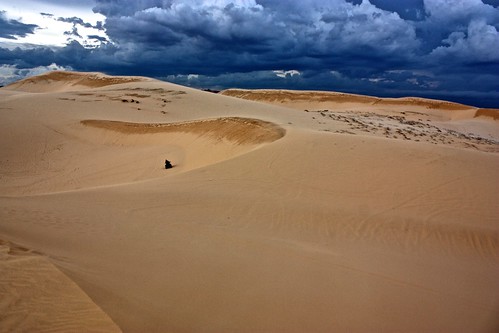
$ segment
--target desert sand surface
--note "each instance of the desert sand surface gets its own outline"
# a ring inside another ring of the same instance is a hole
[[[311,92],[230,90],[215,94],[146,78],[106,76],[102,74],[55,72],[20,81],[0,90],[0,332],[122,331],[127,332],[496,332],[499,328],[499,123],[496,110],[415,98],[390,99],[335,93]],[[164,160],[169,159],[174,167],[165,171]]]

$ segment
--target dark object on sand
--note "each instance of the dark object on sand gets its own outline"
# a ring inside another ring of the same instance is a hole
[[[173,167],[170,161],[166,159],[165,162],[165,169],[168,169],[173,168]]]

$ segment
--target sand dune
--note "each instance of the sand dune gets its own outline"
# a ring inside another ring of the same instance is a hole
[[[24,332],[38,331],[215,332],[493,332],[499,328],[499,224],[496,200],[499,194],[499,125],[490,113],[439,101],[404,99],[395,101],[347,94],[284,92],[259,100],[261,92],[245,92],[253,101],[200,91],[150,79],[106,77],[107,84],[80,84],[97,80],[98,73],[46,74],[0,90],[0,286],[0,330]],[[163,169],[165,157],[173,161],[174,169]]]
[[[313,114],[312,118],[317,120],[321,130],[347,134],[356,134],[380,136],[388,138],[447,145],[458,147],[471,148],[486,151],[497,151],[499,138],[499,134],[496,123],[486,121],[496,119],[497,113],[495,109],[482,109],[451,102],[412,97],[398,98],[383,98],[332,92],[302,91],[272,90],[253,90],[229,89],[221,92],[222,95],[271,104],[284,106]]]
[[[499,118],[499,109],[478,109],[476,112],[475,117],[489,117],[495,120],[498,120]]]
[[[400,107],[414,106],[426,109],[451,110],[468,110],[474,108],[462,104],[445,101],[413,97],[395,98],[383,98],[360,95],[334,92],[308,91],[270,90],[255,90],[229,89],[221,92],[221,94],[256,101],[268,102],[276,104],[284,104],[289,107],[293,107],[294,104],[297,109],[296,102],[304,102],[310,105],[327,103],[331,105],[340,104],[350,104],[350,103],[371,105],[394,105]]]
[[[111,85],[134,82],[142,82],[150,80],[150,79],[139,77],[115,77],[109,76],[99,73],[84,73],[61,71],[54,71],[38,76],[31,77],[12,83],[5,88],[19,91],[40,93],[41,92],[45,92],[68,91],[95,88]]]

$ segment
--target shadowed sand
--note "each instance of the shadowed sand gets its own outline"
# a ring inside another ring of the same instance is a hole
[[[499,126],[494,112],[447,102],[409,98],[393,100],[335,93],[271,92],[246,92],[229,96],[213,94],[150,79],[58,72],[32,78],[0,89],[0,292],[0,331],[39,331],[223,332],[492,332],[499,328],[499,224],[497,206],[499,191]],[[164,159],[171,160],[175,168],[164,170]]]
[[[174,132],[193,133],[199,136],[207,136],[217,141],[226,140],[240,144],[258,144],[271,142],[279,139],[284,136],[286,130],[269,122],[253,119],[233,117],[225,117],[227,118],[212,119],[190,122],[162,124],[147,124],[99,120],[83,120],[82,124],[89,126],[111,130],[126,134],[141,134],[170,133]]]
[[[495,120],[499,120],[499,109],[478,109],[476,112],[475,117],[479,117],[481,116],[486,117],[490,117],[494,119]]]

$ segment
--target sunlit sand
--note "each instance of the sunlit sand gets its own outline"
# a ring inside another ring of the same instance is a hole
[[[142,77],[111,77],[96,73],[54,72],[23,80],[0,90],[0,331],[203,332],[491,332],[499,327],[499,166],[499,111],[440,101],[415,98],[388,99],[339,93],[260,90],[229,90],[214,94]],[[165,158],[172,162],[173,168],[164,169]]]

